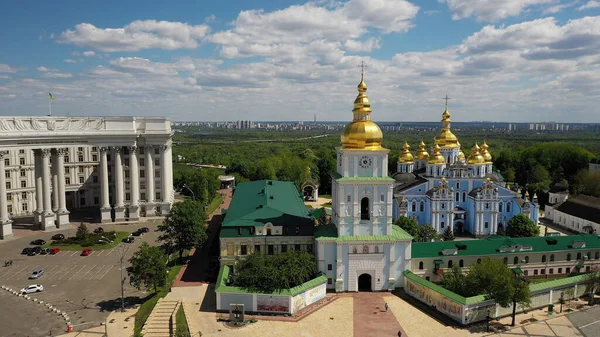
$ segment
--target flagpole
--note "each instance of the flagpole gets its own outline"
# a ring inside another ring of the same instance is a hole
[[[51,108],[51,99],[50,97],[48,98],[49,102],[48,100],[49,104],[49,112],[48,116],[51,116],[52,115]]]

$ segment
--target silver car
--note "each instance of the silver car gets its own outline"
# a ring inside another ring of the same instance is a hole
[[[43,275],[44,273],[43,269],[37,269],[39,270],[34,270],[30,276],[29,275],[29,279],[37,279]]]
[[[40,292],[44,289],[42,285],[31,285],[27,287],[20,290],[20,293],[23,294],[27,294],[31,293]]]

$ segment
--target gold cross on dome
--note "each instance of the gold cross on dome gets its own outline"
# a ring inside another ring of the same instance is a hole
[[[447,110],[448,104],[448,100],[450,100],[450,99],[447,94],[443,99],[445,100],[445,106]]]
[[[363,62],[365,61],[361,61],[361,62],[358,67],[362,68],[361,69],[361,75],[364,75],[364,69],[369,67]]]

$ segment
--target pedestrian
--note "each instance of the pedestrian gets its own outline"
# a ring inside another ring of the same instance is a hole
[[[397,335],[398,337],[402,337],[402,332],[400,331],[398,331]]]
[[[387,312],[389,307],[387,302],[386,304],[385,302],[385,311]]]

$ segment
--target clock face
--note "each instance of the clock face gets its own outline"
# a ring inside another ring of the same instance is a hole
[[[370,167],[372,162],[371,158],[367,157],[368,156],[364,156],[359,160],[361,161],[359,163],[361,167],[366,168]]]

